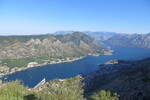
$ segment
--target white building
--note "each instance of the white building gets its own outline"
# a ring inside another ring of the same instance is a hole
[[[38,63],[36,62],[32,62],[28,63],[28,66],[26,67],[34,67],[38,65]]]

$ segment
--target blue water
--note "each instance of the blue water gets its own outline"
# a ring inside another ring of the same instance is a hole
[[[79,60],[72,62],[58,64],[54,64],[38,67],[28,69],[23,71],[17,72],[7,76],[7,79],[4,81],[10,81],[18,79],[23,81],[25,86],[33,87],[44,78],[46,78],[46,82],[47,81],[58,78],[64,79],[62,78],[68,78],[73,77],[79,74],[91,72],[97,69],[99,69],[98,68],[97,64],[101,64],[106,62],[109,60],[115,59],[126,60],[137,60],[142,59],[148,57],[150,57],[150,49],[131,48],[124,47],[110,46],[109,44],[110,49],[114,51],[113,54],[114,55],[101,55],[97,57],[89,56]]]

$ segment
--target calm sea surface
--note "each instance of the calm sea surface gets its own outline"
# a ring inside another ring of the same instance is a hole
[[[79,60],[72,62],[58,64],[54,64],[38,67],[32,68],[22,71],[14,73],[10,75],[6,76],[8,78],[4,80],[6,81],[10,81],[18,79],[23,81],[24,83],[24,85],[26,85],[30,87],[33,87],[38,83],[44,78],[46,78],[46,82],[47,81],[58,78],[64,79],[62,78],[68,78],[73,77],[79,74],[91,72],[99,68],[97,65],[97,64],[101,64],[106,62],[109,60],[117,59],[124,60],[137,60],[142,59],[148,57],[150,57],[150,49],[131,48],[124,47],[110,46],[109,44],[110,49],[114,51],[113,54],[114,55],[101,55],[97,57],[89,56]]]

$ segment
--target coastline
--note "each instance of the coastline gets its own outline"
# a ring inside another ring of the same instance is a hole
[[[50,63],[48,62],[42,63],[44,64],[39,64],[35,62],[29,62],[34,64],[29,66],[29,64],[25,67],[20,67],[22,68],[16,67],[11,69],[11,71],[4,73],[0,73],[0,79],[6,76],[7,75],[12,74],[16,72],[25,70],[31,68],[36,67],[40,67],[45,65],[56,64],[66,63],[76,61],[84,58],[88,56],[93,56],[108,55],[112,55],[112,52],[114,51],[110,50],[109,52],[104,52],[104,54],[89,54],[85,56],[75,57],[71,57],[69,58],[68,56],[66,60],[62,59],[57,59],[57,61],[51,61]],[[8,69],[10,69],[9,67]]]
[[[71,56],[71,60],[69,59],[61,61],[59,59],[59,62],[51,61],[51,63],[35,64],[37,65],[30,67],[28,67],[28,65],[25,67],[18,68],[20,67],[18,67],[12,68],[10,72],[2,73],[0,73],[0,78],[2,78],[6,75],[12,74],[16,72],[21,71],[32,68],[37,67],[39,67],[52,64],[58,64],[70,62],[76,61],[82,59],[86,57],[87,56],[80,56],[82,57],[78,57],[72,58]],[[9,68],[8,67],[8,69],[9,69]]]

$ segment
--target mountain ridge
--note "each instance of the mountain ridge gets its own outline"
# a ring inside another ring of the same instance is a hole
[[[117,35],[113,36],[107,40],[106,39],[105,43],[117,46],[133,47],[138,48],[150,48],[150,34],[149,36],[150,33],[146,34],[135,34],[127,35],[129,34],[123,35]]]
[[[109,49],[105,47],[104,47],[100,44],[93,38],[83,33],[79,32],[75,32],[75,33],[64,35],[45,35],[27,36],[1,36],[0,39],[0,60],[5,60],[3,63],[8,60],[15,59],[33,58],[35,59],[39,57],[42,57],[39,59],[42,60],[41,58],[56,58],[75,57],[86,56],[90,54],[105,54],[105,52],[109,52]]]

